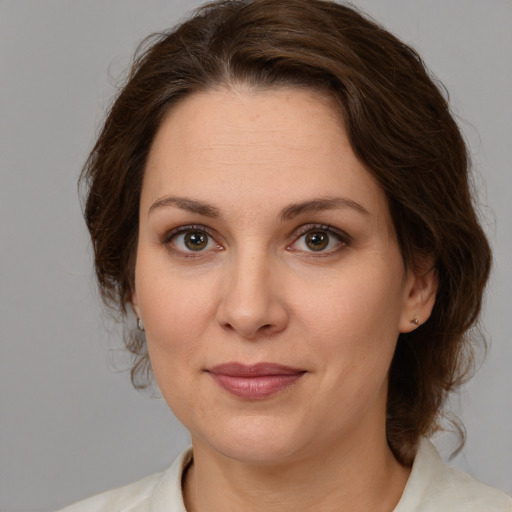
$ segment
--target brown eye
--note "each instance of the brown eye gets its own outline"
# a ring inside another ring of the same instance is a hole
[[[305,243],[310,250],[314,251],[322,251],[328,246],[329,242],[329,235],[324,232],[311,232],[306,235],[305,239]]]
[[[184,244],[189,250],[194,251],[200,251],[204,249],[208,244],[209,239],[207,234],[202,232],[189,232],[184,235]]]
[[[201,226],[180,226],[165,236],[162,243],[176,255],[200,256],[202,254],[211,252],[213,250],[218,251],[223,249],[208,232]]]
[[[345,248],[351,245],[351,237],[343,231],[328,225],[318,225],[309,224],[300,227],[297,231],[295,241],[287,247],[287,250],[310,254],[317,253],[318,256],[327,256],[337,254]]]

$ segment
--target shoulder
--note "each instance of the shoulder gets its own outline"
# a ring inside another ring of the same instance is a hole
[[[409,480],[395,512],[478,512],[512,512],[512,498],[499,490],[488,486],[476,480],[467,474],[445,465],[434,446],[427,440],[422,440]]]
[[[153,512],[155,504],[161,501],[160,497],[163,491],[166,495],[166,503],[171,503],[176,506],[171,510],[178,512],[184,511],[181,493],[181,476],[183,468],[191,458],[191,450],[186,450],[179,455],[168,469],[162,472],[153,474],[135,482],[115,489],[110,490],[66,507],[58,512]]]

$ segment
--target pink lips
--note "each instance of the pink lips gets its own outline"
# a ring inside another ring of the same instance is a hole
[[[302,370],[276,364],[268,363],[261,363],[249,366],[238,363],[229,363],[216,366],[207,371],[221,387],[232,394],[241,398],[256,400],[266,398],[292,385],[303,376],[306,372]]]

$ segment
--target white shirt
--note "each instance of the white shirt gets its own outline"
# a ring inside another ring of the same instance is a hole
[[[433,445],[427,440],[423,438],[414,461],[411,473],[401,498],[393,512],[512,512],[512,498],[498,490],[480,483],[468,475],[445,465]],[[190,461],[193,454],[190,449],[183,452],[167,470],[149,476],[132,484],[106,492],[64,508],[59,512],[186,512],[182,496],[181,483],[183,470]]]

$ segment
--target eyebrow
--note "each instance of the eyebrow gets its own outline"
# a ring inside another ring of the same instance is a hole
[[[362,214],[369,215],[369,211],[360,204],[347,198],[341,197],[327,197],[323,198],[318,198],[288,205],[279,212],[278,217],[281,221],[290,220],[299,215],[306,213],[311,213],[326,210],[350,208]],[[148,215],[158,208],[171,206],[179,208],[189,212],[209,217],[218,219],[222,218],[222,214],[218,208],[208,203],[184,197],[172,196],[168,196],[159,199],[152,204],[148,211]]]
[[[323,198],[314,199],[290,205],[283,209],[279,214],[279,218],[282,220],[289,220],[299,215],[306,213],[318,212],[325,210],[340,209],[349,208],[366,215],[370,215],[369,211],[360,204],[347,198],[341,197],[327,197]]]
[[[214,206],[204,202],[184,197],[168,196],[167,197],[161,198],[154,202],[150,207],[148,211],[148,215],[158,208],[172,206],[182,209],[189,212],[213,218],[221,218],[222,216],[220,210]]]

